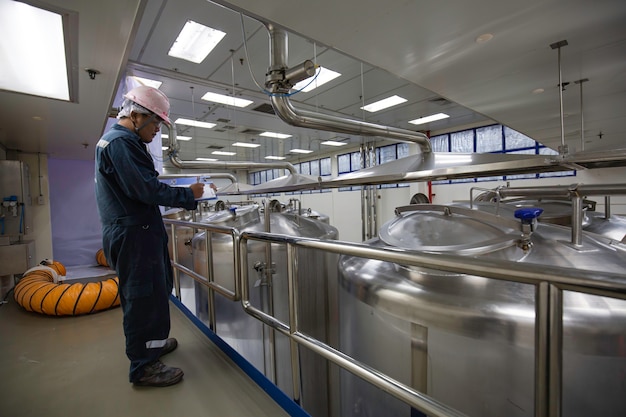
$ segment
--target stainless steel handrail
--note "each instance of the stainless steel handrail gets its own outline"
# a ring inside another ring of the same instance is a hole
[[[206,286],[232,301],[239,301],[241,297],[240,274],[238,265],[240,264],[238,252],[239,250],[239,231],[234,228],[195,222],[163,218],[165,224],[170,226],[172,239],[176,239],[176,231],[177,227],[181,227],[197,229],[201,229],[206,231],[205,241],[207,244],[207,263],[208,277],[205,277],[186,267],[178,262],[178,254],[176,240],[172,244],[172,264],[174,271],[174,285],[176,297],[180,299],[180,284],[179,271],[181,271],[196,281]],[[214,282],[213,277],[213,262],[212,251],[209,251],[212,233],[231,235],[234,249],[233,253],[234,277],[233,276],[234,292]]]
[[[600,273],[596,271],[582,271],[571,268],[562,268],[500,260],[485,260],[477,258],[409,251],[395,248],[377,248],[362,244],[255,232],[243,232],[240,239],[241,251],[242,305],[249,314],[278,330],[283,334],[410,405],[432,416],[450,417],[462,414],[336,350],[329,346],[299,331],[296,306],[290,302],[289,325],[268,315],[250,305],[247,290],[248,285],[247,260],[244,249],[248,240],[254,240],[285,244],[289,247],[299,247],[435,269],[477,275],[500,280],[531,284],[537,286],[535,361],[536,374],[535,389],[535,417],[560,417],[561,410],[563,289],[603,296],[626,299],[626,274]],[[288,272],[288,286],[290,300],[297,297],[293,292],[297,285],[296,271],[291,267]],[[295,250],[288,250],[288,263],[294,262]],[[295,378],[300,369],[293,369]]]
[[[561,411],[563,290],[574,291],[626,300],[626,275],[531,264],[520,264],[516,262],[441,254],[425,253],[394,248],[377,248],[358,243],[324,240],[260,232],[241,232],[234,228],[168,219],[164,219],[165,224],[171,224],[173,237],[176,227],[190,227],[230,235],[233,239],[234,293],[220,286],[178,263],[175,245],[173,252],[175,272],[182,271],[203,284],[234,301],[239,300],[244,310],[250,315],[288,337],[291,343],[294,395],[299,399],[300,368],[295,343],[304,346],[413,407],[431,416],[444,417],[459,417],[463,414],[411,388],[308,335],[299,331],[297,296],[297,248],[308,248],[337,254],[348,255],[445,271],[472,274],[495,279],[530,284],[536,286],[535,399],[535,417],[559,417]],[[249,291],[247,244],[249,240],[287,245],[289,308],[289,322],[285,323],[250,304]],[[212,253],[207,252],[207,256],[212,259]],[[180,280],[176,272],[174,280]]]

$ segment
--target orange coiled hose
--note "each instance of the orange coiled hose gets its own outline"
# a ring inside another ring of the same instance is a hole
[[[96,253],[96,260],[99,265],[108,267],[109,266],[105,256],[104,253],[103,249],[99,249]]]
[[[61,271],[65,272],[65,267],[57,262],[45,266],[37,267],[27,271],[17,284],[14,291],[14,299],[26,310],[45,314],[58,316],[87,314],[111,308],[120,304],[119,295],[119,281],[117,277],[97,282],[83,283],[55,283],[56,277]]]

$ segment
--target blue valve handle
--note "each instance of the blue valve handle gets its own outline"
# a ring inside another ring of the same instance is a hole
[[[522,208],[514,211],[514,216],[522,221],[523,224],[532,224],[533,220],[540,216],[544,210],[540,208]]]

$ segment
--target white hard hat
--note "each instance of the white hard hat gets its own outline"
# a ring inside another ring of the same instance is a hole
[[[171,122],[169,118],[169,113],[170,105],[167,96],[159,90],[155,88],[147,86],[139,86],[132,89],[125,94],[124,97],[155,113],[159,117],[167,124],[171,126]]]

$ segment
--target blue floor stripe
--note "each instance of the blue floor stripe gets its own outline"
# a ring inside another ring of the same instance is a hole
[[[175,296],[171,295],[170,299],[192,322],[201,331],[229,357],[279,405],[291,416],[296,417],[312,417],[292,399],[283,392],[262,373],[228,344],[216,334],[190,311],[183,303],[178,300]]]

